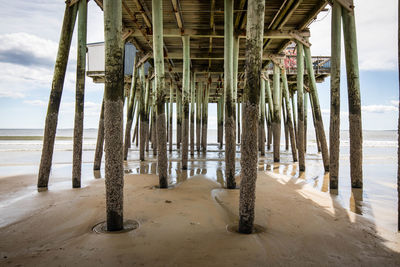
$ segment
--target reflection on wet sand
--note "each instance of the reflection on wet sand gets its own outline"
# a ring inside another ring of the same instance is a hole
[[[362,215],[366,215],[375,220],[370,203],[366,205],[365,196],[363,202],[363,194],[366,193],[361,190],[352,190],[349,183],[342,182],[339,186],[340,190],[329,190],[329,173],[325,173],[323,167],[320,154],[310,153],[306,155],[306,172],[299,172],[297,163],[292,163],[292,154],[286,151],[281,151],[281,162],[277,163],[272,161],[272,152],[268,151],[265,156],[259,157],[258,170],[262,172],[271,172],[291,177],[291,181],[302,186],[309,185],[323,192],[329,193],[332,199],[336,201],[346,208],[355,213]],[[180,151],[174,150],[169,154],[169,163],[168,172],[170,185],[179,184],[196,175],[201,174],[219,183],[223,188],[226,186],[225,177],[225,156],[223,150],[211,148],[205,153],[196,153],[189,158],[187,170],[181,170],[181,158]],[[138,152],[132,149],[128,162],[124,165],[126,173],[135,174],[157,174],[157,161],[152,152],[146,154],[146,161],[139,161]],[[240,151],[236,157],[236,175],[240,173]],[[101,173],[95,173],[95,178],[101,178]]]

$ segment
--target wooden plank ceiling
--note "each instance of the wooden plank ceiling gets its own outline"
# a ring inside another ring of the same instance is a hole
[[[199,74],[211,75],[213,82],[221,79],[223,72],[224,36],[224,0],[163,0],[164,42],[164,51],[166,71],[174,83],[180,84],[182,77],[182,34],[190,35],[191,70]],[[309,37],[308,26],[327,5],[327,1],[323,0],[267,0],[266,5],[265,16],[264,57],[264,68],[274,55],[280,55],[293,40],[299,40],[307,44],[305,37]],[[148,56],[152,54],[152,0],[123,0],[123,16],[124,38],[136,46],[141,52],[142,56]],[[240,36],[239,72],[244,72],[246,17],[247,0],[235,0],[234,5],[234,25],[235,33]],[[98,5],[102,8],[102,0],[95,0]]]

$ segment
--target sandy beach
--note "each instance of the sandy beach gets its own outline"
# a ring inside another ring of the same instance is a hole
[[[105,220],[105,192],[103,179],[92,180],[83,189],[55,188],[50,186],[48,191],[38,192],[33,188],[37,177],[30,175],[15,177],[1,177],[0,182],[1,209],[0,248],[1,253],[0,266],[113,266],[117,264],[121,266],[331,266],[400,266],[400,237],[396,234],[379,229],[369,220],[345,209],[328,195],[306,185],[299,185],[290,177],[260,170],[257,182],[256,222],[263,231],[250,235],[244,235],[228,231],[227,226],[237,224],[239,191],[223,189],[220,184],[200,174],[181,182],[167,190],[156,189],[158,178],[154,175],[125,175],[124,204],[125,220],[136,220],[140,225],[138,229],[125,233],[99,234],[92,231],[93,226]]]
[[[124,213],[125,221],[137,221],[140,228],[126,233],[102,234],[93,232],[93,227],[105,220],[105,198],[104,169],[93,173],[93,157],[96,131],[89,132],[84,144],[81,189],[71,189],[71,177],[72,141],[67,138],[57,140],[49,186],[49,190],[38,192],[36,187],[38,166],[41,150],[41,140],[5,137],[0,142],[0,266],[116,266],[244,266],[377,266],[381,265],[396,266],[400,265],[400,237],[396,230],[396,190],[394,181],[396,166],[395,147],[392,134],[380,133],[365,143],[365,191],[351,190],[349,178],[348,148],[344,139],[341,154],[341,178],[339,182],[339,191],[329,193],[329,176],[324,174],[322,161],[310,136],[306,172],[299,172],[297,165],[291,162],[291,155],[282,148],[281,163],[272,163],[272,152],[267,152],[266,157],[259,157],[256,204],[256,222],[260,231],[251,235],[243,235],[233,232],[238,220],[239,190],[227,190],[224,175],[224,153],[214,145],[209,145],[207,154],[197,153],[189,158],[188,171],[181,170],[180,151],[174,150],[169,156],[168,176],[171,188],[167,190],[157,189],[156,161],[151,150],[146,154],[146,162],[139,162],[137,149],[134,145],[125,164]],[[240,153],[237,152],[236,175],[240,174]],[[39,135],[34,131],[24,131],[20,135]],[[71,132],[66,130],[60,136],[70,136]]]

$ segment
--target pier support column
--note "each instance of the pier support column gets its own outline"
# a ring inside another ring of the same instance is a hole
[[[400,231],[400,106],[399,104],[398,110],[398,149],[397,151],[398,155],[398,159],[397,164],[398,162],[397,177],[397,183],[398,203],[398,228],[397,228],[399,233]],[[398,62],[399,82],[399,90],[400,88],[400,2],[398,2]],[[400,104],[400,89],[399,91],[399,102]]]
[[[294,93],[293,91],[288,93],[290,93],[290,98],[292,107],[293,117],[292,116],[293,120],[294,129],[296,144],[296,150],[297,148],[297,129],[298,131],[297,124],[297,120],[296,107],[294,99]]]
[[[282,90],[286,108],[287,123],[290,140],[292,155],[293,161],[297,163],[297,153],[295,137],[293,121],[292,116],[292,111],[289,96],[288,83],[287,79],[286,70],[282,68],[282,76],[283,86]]]
[[[255,201],[255,187],[257,176],[258,153],[257,150],[257,139],[258,117],[260,80],[262,57],[262,50],[264,26],[265,0],[249,0],[247,6],[246,46],[246,58],[245,65],[246,77],[243,100],[243,130],[241,152],[241,175],[242,179],[240,187],[239,214],[239,232],[249,234],[253,231]]]
[[[224,124],[223,121],[224,117],[223,115],[224,101],[224,97],[221,95],[218,100],[217,107],[217,135],[219,145],[219,149],[222,149],[223,147],[223,128]]]
[[[182,132],[182,91],[177,86],[176,91],[176,112],[177,122],[176,141],[176,145],[177,149],[180,149]]]
[[[100,115],[99,122],[97,139],[95,153],[94,161],[93,170],[100,170],[101,166],[102,157],[103,153],[104,137],[104,98],[103,98]]]
[[[166,144],[167,140],[166,129],[165,102],[165,97],[166,93],[165,86],[164,63],[163,44],[163,0],[152,0],[153,40],[153,49],[155,73],[155,81],[156,115],[157,143],[158,152],[157,159],[157,163],[159,179],[159,184],[160,188],[168,188],[167,173],[168,161],[167,157]]]
[[[123,189],[124,183],[123,156],[122,152],[123,148],[123,105],[124,89],[123,56],[122,25],[122,5],[121,1],[116,1],[106,0],[104,3],[104,20],[105,42],[105,97],[104,104],[105,110],[104,115],[105,125],[105,172],[106,194],[107,218],[107,231],[117,231],[123,229]]]
[[[195,146],[194,142],[195,128],[195,121],[194,123],[195,117],[195,106],[194,108],[195,102],[195,84],[196,74],[194,73],[192,73],[190,91],[191,96],[190,113],[190,155],[193,156],[194,154]]]
[[[77,13],[78,5],[74,5],[70,7],[66,4],[62,28],[54,71],[52,83],[52,87],[49,100],[45,124],[43,145],[39,170],[37,186],[47,188],[52,163],[52,159],[56,132],[58,120],[58,115],[64,83],[64,81],[70,48]]]
[[[303,99],[304,93],[303,95],[304,85],[304,56],[303,45],[301,42],[297,42],[297,111],[298,115],[297,122],[298,126],[297,135],[297,146],[298,150],[299,168],[300,171],[305,171],[305,163],[304,140],[304,106]]]
[[[182,169],[186,170],[187,168],[188,157],[189,139],[189,103],[190,81],[190,38],[187,34],[182,37],[183,49],[183,73],[182,92],[183,114],[182,142]]]
[[[174,91],[173,93],[174,87],[172,81],[172,79],[171,78],[170,85],[170,101],[169,106],[170,104],[169,117],[169,150],[170,154],[172,152],[173,144],[173,109]]]
[[[324,168],[327,173],[329,170],[329,154],[323,122],[319,103],[318,94],[316,83],[310,49],[307,47],[304,48],[307,70],[309,75],[310,95],[312,98],[314,115],[315,117],[315,123],[317,130],[318,136],[321,146],[321,150]]]
[[[308,92],[306,91],[304,91],[303,99],[304,103],[304,138],[304,152],[307,153],[307,140],[308,122]]]
[[[206,85],[206,86],[203,97],[202,104],[203,102],[202,109],[202,136],[201,134],[202,140],[202,148],[203,152],[206,152],[207,150],[207,140],[208,120],[208,106],[209,90],[211,82],[211,80],[209,80],[209,81]]]
[[[146,105],[145,101],[146,97],[146,83],[144,75],[144,65],[142,65],[139,71],[140,79],[140,93],[139,104],[140,110],[139,114],[140,118],[139,141],[139,156],[141,161],[145,161],[145,156],[146,136],[146,128],[148,128],[148,125],[146,119]]]
[[[238,97],[237,104],[237,141],[239,145],[241,142],[241,105],[241,101]]]
[[[260,85],[261,83],[260,90],[260,116],[259,129],[259,148],[261,156],[264,156],[265,154],[265,80],[263,79],[261,79]]]
[[[235,175],[236,136],[235,125],[235,111],[236,107],[234,101],[235,97],[234,92],[233,52],[233,6],[233,0],[224,0],[224,85],[225,119],[224,127],[225,129],[225,159],[226,169],[225,171],[228,190],[236,188]]]
[[[128,101],[127,118],[126,126],[125,130],[124,149],[124,160],[127,160],[129,145],[131,142],[131,131],[133,120],[135,108],[136,98],[136,91],[137,71],[136,64],[137,60],[137,56],[135,56],[133,70],[132,78],[131,80],[130,101]]]
[[[239,40],[239,36],[235,35],[233,38],[233,101],[235,106],[237,102],[237,108],[235,108],[234,115],[235,123],[237,120],[237,130],[234,132],[237,136],[238,143],[240,143],[240,117],[239,119],[240,113],[240,106],[239,99],[237,91],[238,85],[238,61],[240,45]],[[236,109],[238,110],[237,113],[237,117],[235,117]],[[236,143],[235,145],[235,151],[236,149]],[[236,129],[235,127],[233,128]]]
[[[362,145],[363,141],[362,134],[361,106],[360,93],[360,85],[358,61],[358,56],[356,35],[356,31],[354,11],[350,13],[342,7],[343,30],[346,64],[349,111],[349,120],[350,152],[350,161],[351,183],[353,188],[362,188],[363,184],[362,153]]]
[[[272,96],[269,79],[265,79],[265,89],[266,97],[268,105],[268,115],[267,122],[268,120],[267,126],[268,130],[267,143],[267,147],[269,151],[271,149],[272,137],[273,136],[272,131],[272,119],[274,115],[274,108],[273,103]]]
[[[87,20],[87,1],[80,1],[78,9],[78,43],[77,60],[76,83],[75,111],[74,126],[74,134],[73,155],[72,178],[72,184],[73,188],[81,188],[81,178],[82,156],[82,150],[84,114],[84,103],[85,81],[86,55]]]
[[[280,148],[281,126],[281,105],[282,101],[281,100],[280,77],[280,70],[278,65],[274,64],[273,77],[273,102],[274,110],[272,120],[273,143],[273,158],[274,162],[279,162],[280,160]]]
[[[201,128],[202,108],[202,102],[203,86],[202,82],[199,82],[196,91],[196,148],[197,152],[200,152],[201,142]]]

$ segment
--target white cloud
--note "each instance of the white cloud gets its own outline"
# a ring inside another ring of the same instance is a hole
[[[17,33],[6,34],[0,35],[0,61],[5,62],[24,65],[41,65],[50,66],[54,64],[55,56],[57,52],[57,43],[50,40],[41,38],[35,35],[30,34],[22,32]]]
[[[361,70],[396,70],[397,60],[397,1],[355,0],[355,6],[356,24],[358,48],[359,60],[359,66]],[[330,31],[331,14],[330,13],[322,20],[326,13],[322,13],[318,16],[318,20],[310,26],[311,32],[312,53],[315,55],[330,55],[330,48],[331,44]],[[344,55],[343,38],[342,41],[342,61],[344,64]]]
[[[47,105],[48,104],[44,101],[40,100],[24,100],[26,101],[22,101],[26,104],[33,105],[33,106],[37,106],[46,107]]]
[[[362,110],[363,112],[374,113],[381,113],[394,111],[398,111],[398,109],[396,106],[390,105],[368,105],[366,106],[362,106]]]

